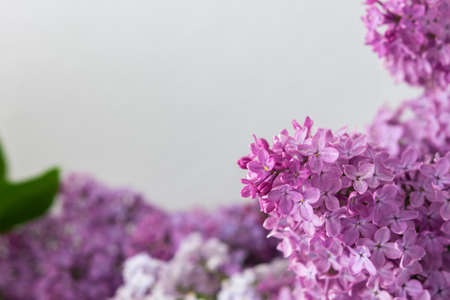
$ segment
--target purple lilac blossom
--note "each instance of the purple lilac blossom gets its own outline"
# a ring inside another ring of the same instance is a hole
[[[450,148],[449,111],[450,103],[447,92],[438,92],[432,96],[427,95],[403,105],[399,112],[386,117],[385,112],[370,128],[368,136],[343,130],[334,133],[330,130],[320,129],[314,134],[312,130],[312,122],[308,117],[302,126],[293,121],[294,134],[290,136],[286,130],[282,130],[279,136],[274,137],[272,147],[266,140],[254,137],[250,154],[245,156],[247,165],[262,158],[274,161],[274,167],[265,173],[256,173],[249,169],[247,175],[243,180],[242,196],[256,198],[259,202],[261,210],[268,215],[263,226],[271,231],[270,235],[279,239],[278,248],[290,262],[290,268],[297,274],[298,284],[285,290],[286,299],[431,299],[444,299],[450,285],[449,277],[450,267],[448,256],[450,241],[447,222],[450,218],[449,205]],[[321,155],[318,151],[304,151],[316,143],[317,135],[322,138],[320,149],[335,149],[339,156],[316,163]],[[415,117],[401,119],[400,114],[408,108],[415,112]],[[383,141],[386,136],[389,142],[385,144],[376,142]],[[241,158],[239,167],[246,168]]]
[[[65,245],[65,236],[59,222],[54,218],[41,218],[22,228],[18,228],[11,232],[0,236],[0,297],[5,300],[26,299],[33,299],[34,295],[33,291],[38,278],[43,275],[42,262],[46,260],[49,255],[52,255]]]
[[[417,98],[405,101],[395,110],[391,110],[385,107],[381,109],[368,129],[369,142],[380,147],[385,149],[391,156],[395,157],[393,167],[395,172],[401,172],[403,168],[417,169],[420,164],[418,155],[427,156],[426,159],[431,159],[434,153],[444,156],[450,149],[449,137],[450,135],[450,87],[443,91],[438,91],[431,94],[425,94]],[[426,174],[418,174],[423,177]]]
[[[0,256],[0,267],[2,271],[0,278],[0,295],[7,300],[12,299],[35,299],[39,300],[68,299],[105,299],[112,296],[122,281],[120,269],[125,257],[124,249],[130,229],[134,226],[142,216],[151,214],[155,209],[146,204],[140,195],[124,189],[110,189],[86,176],[73,174],[63,181],[55,213],[20,228],[0,237],[1,246],[7,245]]]
[[[177,240],[173,237],[175,236],[173,228],[172,216],[164,211],[155,209],[152,213],[147,214],[137,223],[135,227],[130,230],[130,234],[125,245],[125,252],[127,257],[133,256],[139,253],[146,252],[154,258],[164,260],[168,260],[173,257],[177,247]]]
[[[447,88],[450,82],[450,0],[366,0],[367,7],[366,14],[363,19],[367,29],[366,42],[383,59],[391,73],[399,80],[403,80],[412,85],[424,86],[427,90],[443,89]]]

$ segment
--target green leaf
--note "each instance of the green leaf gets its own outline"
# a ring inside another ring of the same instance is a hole
[[[7,179],[8,168],[7,161],[2,145],[1,140],[0,143],[0,183],[3,182],[5,182]]]
[[[34,178],[22,182],[12,183],[7,183],[0,186],[0,231],[4,232],[10,229],[16,225],[38,217],[45,213],[51,205],[59,189],[59,170],[55,168],[49,170],[42,174]]]

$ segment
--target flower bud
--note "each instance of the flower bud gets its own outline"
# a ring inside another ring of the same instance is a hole
[[[251,160],[251,158],[247,156],[245,156],[241,158],[237,161],[237,163],[241,169],[247,169],[247,165]]]

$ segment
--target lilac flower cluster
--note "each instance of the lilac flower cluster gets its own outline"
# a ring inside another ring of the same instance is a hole
[[[385,149],[390,155],[397,156],[409,146],[415,149],[424,156],[429,156],[434,153],[439,153],[441,156],[450,151],[450,87],[443,91],[439,91],[421,96],[421,97],[403,102],[395,111],[385,108],[380,109],[374,120],[368,129],[369,141]]]
[[[290,300],[291,290],[296,280],[293,272],[288,270],[288,261],[283,259],[276,259],[266,264],[260,264],[235,274],[228,279],[222,282],[222,286],[217,298],[219,300],[260,300],[267,299]]]
[[[140,196],[127,190],[107,188],[86,176],[71,175],[62,183],[58,212],[10,233],[0,237],[0,296],[5,299],[36,299],[40,300],[65,299],[105,299],[113,295],[116,289],[121,283],[121,265],[125,258],[124,248],[130,228],[144,215],[151,215],[155,209],[144,202]]]
[[[255,203],[244,204],[225,206],[211,212],[199,209],[174,214],[172,218],[174,231],[172,235],[178,244],[188,234],[195,232],[199,232],[206,238],[216,238],[228,245],[233,256],[239,256],[242,261],[242,266],[251,266],[260,263],[269,261],[278,255],[276,248],[276,239],[266,239],[268,232],[262,226],[264,219],[264,215],[258,209]]]
[[[124,272],[125,284],[119,288],[115,298],[117,300],[150,300],[165,299],[169,300],[184,299],[211,299],[218,292],[222,278],[226,276],[227,265],[233,263],[228,251],[227,245],[214,238],[206,240],[197,232],[188,236],[184,239],[172,260],[166,262],[152,258],[144,253],[132,257],[125,262]]]
[[[167,261],[172,258],[180,242],[175,237],[177,233],[174,229],[173,223],[171,215],[161,210],[154,210],[153,213],[144,215],[142,219],[132,228],[130,230],[129,236],[125,245],[125,253],[127,257],[130,257],[143,252],[146,252],[154,258]]]
[[[238,163],[241,168],[248,171],[241,196],[258,198],[262,211],[269,215],[263,226],[271,231],[270,235],[279,238],[278,248],[290,261],[290,268],[297,274],[299,281],[292,294],[293,299],[388,299],[396,297],[402,299],[448,299],[450,295],[450,258],[449,247],[450,193],[450,155],[447,151],[450,139],[448,128],[439,126],[435,131],[429,131],[422,137],[415,135],[419,119],[394,122],[385,119],[375,121],[387,127],[380,132],[391,138],[387,149],[367,141],[380,138],[352,132],[343,129],[334,133],[330,130],[322,129],[313,132],[311,120],[307,117],[303,125],[293,121],[294,132],[291,136],[286,129],[274,138],[272,147],[265,139],[255,137],[250,154],[241,158]],[[426,103],[427,107],[435,107],[419,118],[432,119],[438,122],[448,123],[448,97],[443,100],[446,106],[434,103],[434,98]],[[414,108],[419,107],[422,100],[409,104]],[[429,121],[424,121],[422,131],[430,126]],[[377,132],[377,128],[372,127],[372,131]]]
[[[45,218],[34,222],[32,226],[26,228],[0,237],[0,296],[4,299],[33,299],[33,288],[38,277],[42,275],[42,268],[39,262],[43,261],[56,250],[62,246],[63,236],[58,222],[53,219]]]
[[[276,239],[266,239],[268,232],[261,226],[264,220],[263,214],[259,212],[256,205],[251,203],[225,206],[213,211],[198,209],[176,212],[171,214],[161,211],[156,211],[143,217],[131,232],[126,247],[126,253],[128,257],[135,255],[142,252],[146,252],[154,258],[167,261],[172,258],[182,241],[190,234],[194,232],[200,233],[205,238],[216,238],[225,243],[230,249],[231,255],[242,261],[239,267],[251,266],[262,262],[266,262],[277,256],[276,245]]]
[[[412,85],[418,85],[426,87],[427,89],[446,88],[450,82],[450,0],[367,0],[367,14],[362,18],[368,30],[366,37],[366,41],[380,57],[384,58],[386,64],[391,73],[399,79],[403,80]]]
[[[283,300],[282,295],[291,292],[295,278],[294,274],[288,270],[288,261],[281,259],[275,259],[269,263],[260,264],[246,269],[241,272],[235,272],[238,268],[232,265],[241,263],[235,260],[228,246],[216,238],[204,239],[200,233],[192,233],[182,241],[172,260],[164,261],[153,258],[146,253],[141,253],[127,259],[124,265],[124,284],[118,289],[114,300],[159,300],[163,299],[172,300],[180,299],[191,300],[204,300],[208,299],[229,300],[247,300],[278,299]]]

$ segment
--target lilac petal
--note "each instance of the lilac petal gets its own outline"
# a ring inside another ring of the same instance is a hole
[[[388,205],[384,205],[382,204],[380,205],[376,205],[374,209],[374,213],[373,218],[374,223],[378,225],[385,225],[389,223],[388,220],[389,215],[386,215],[392,211],[392,207]]]
[[[361,234],[365,237],[371,237],[377,229],[377,228],[374,224],[368,223],[366,224],[361,226],[360,229]]]
[[[375,232],[374,238],[375,240],[376,241],[382,244],[386,243],[390,238],[390,231],[387,227],[383,227],[379,229]]]
[[[434,236],[430,234],[429,237],[429,239],[425,247],[426,247],[426,250],[431,254],[435,254],[440,255],[443,251],[443,243],[447,243],[447,242],[436,236]]]
[[[355,179],[357,175],[357,170],[355,166],[351,165],[344,165],[343,168],[344,173],[347,177],[351,179]]]
[[[401,267],[405,268],[411,264],[415,261],[420,259],[425,255],[425,251],[422,247],[418,246],[413,246],[409,248],[408,248],[401,259],[400,263]]]
[[[415,229],[414,228],[410,228],[404,233],[403,238],[403,240],[404,244],[409,245],[410,245],[414,244],[417,238],[417,233]]]
[[[401,257],[402,255],[402,251],[397,248],[394,243],[385,243],[387,244],[383,245],[383,251],[385,255],[386,256],[391,259],[397,259]]]
[[[368,238],[364,238],[360,240],[360,244],[366,246],[370,249],[374,248],[377,243],[376,243],[370,239]]]
[[[378,295],[377,296],[379,300],[392,300],[392,297],[388,292],[384,291],[379,291]]]
[[[423,205],[424,201],[424,193],[416,191],[415,191],[410,194],[410,202],[412,207],[417,208]]]
[[[406,283],[406,290],[409,295],[413,297],[415,297],[421,294],[423,290],[422,285],[419,281],[415,280],[411,280]]]
[[[298,147],[298,151],[303,155],[308,156],[312,156],[314,154],[315,150],[311,145],[305,144],[300,144]]]
[[[333,175],[331,175],[330,184],[330,192],[337,192],[341,189],[342,185],[342,184],[341,180],[337,178]]]
[[[265,161],[265,165],[268,169],[269,170],[265,170],[268,171],[272,170],[275,165],[275,159],[272,157],[269,158],[269,159]]]
[[[388,182],[393,180],[394,176],[391,170],[380,164],[381,165],[378,165],[376,173],[379,180],[386,181]]]
[[[303,129],[296,130],[294,135],[295,141],[297,141],[299,143],[303,143],[305,141],[307,134],[307,129],[306,131],[304,127]]]
[[[354,228],[350,228],[344,232],[342,236],[342,240],[348,245],[350,245],[354,244],[357,240],[359,236],[359,232],[355,229]]]
[[[323,149],[325,147],[326,141],[326,133],[323,129],[319,129],[312,139],[312,143],[313,147],[317,150]]]
[[[338,199],[334,196],[325,196],[325,205],[328,210],[333,211],[339,208],[339,203]]]
[[[390,227],[393,232],[397,234],[402,234],[407,230],[408,226],[409,225],[405,222],[399,221],[394,221],[391,225]]]
[[[425,251],[423,247],[416,245],[409,247],[408,250],[408,254],[414,259],[418,259],[422,258],[425,254]]]
[[[304,201],[304,196],[300,193],[294,190],[288,192],[288,196],[294,203],[298,203]]]
[[[447,201],[441,206],[440,210],[440,214],[442,218],[446,221],[450,220],[450,202],[449,200],[445,200]]]
[[[366,192],[368,187],[368,185],[365,181],[359,180],[355,181],[354,180],[353,186],[356,191],[360,194],[362,194]]]
[[[269,158],[269,154],[264,150],[260,150],[258,153],[258,159],[261,164],[264,164]]]
[[[442,158],[437,162],[435,166],[436,170],[436,173],[440,175],[445,175],[448,171],[450,166],[449,162],[446,158]]]
[[[420,168],[420,172],[426,176],[429,177],[433,177],[435,173],[435,168],[430,165],[424,165]]]
[[[261,163],[256,161],[252,161],[248,163],[247,166],[249,170],[256,173],[260,173],[264,171],[264,169]]]
[[[363,261],[360,259],[355,259],[354,263],[351,265],[351,269],[354,274],[356,274],[360,273],[363,268]]]
[[[243,198],[247,198],[250,197],[251,193],[251,186],[247,185],[248,186],[244,186],[241,191],[241,195]]]
[[[404,221],[408,220],[412,220],[418,218],[419,215],[417,211],[409,210],[401,210],[399,214],[399,218]]]
[[[306,202],[302,203],[301,203],[299,208],[300,212],[300,215],[306,220],[311,220],[312,217],[314,213],[312,207]]]
[[[367,178],[372,177],[374,173],[375,167],[373,164],[365,163],[366,164],[361,164],[359,167],[359,171],[358,169],[361,178]]]
[[[328,163],[332,163],[336,161],[337,160],[339,156],[339,152],[334,148],[330,147],[324,147],[320,153],[320,158],[324,161]]]
[[[315,214],[314,215],[313,213],[312,218],[310,221],[314,226],[318,227],[323,225],[324,223],[324,222],[323,218],[320,217]]]
[[[441,227],[441,231],[442,231],[448,235],[450,235],[450,221],[446,221]]]
[[[320,173],[323,167],[323,164],[321,159],[320,158],[313,155],[314,156],[310,156],[309,159],[308,163],[311,170],[311,172],[316,173]]]
[[[385,261],[385,256],[383,252],[380,249],[376,248],[375,248],[372,254],[371,258],[375,266],[379,268],[383,266],[386,260]]]
[[[320,196],[320,191],[316,188],[306,188],[304,192],[304,199],[309,203],[313,204],[315,203],[319,200]]]
[[[417,161],[418,155],[417,151],[414,148],[410,147],[409,147],[402,153],[401,158],[401,159],[405,166],[408,166],[412,164]]]
[[[268,218],[267,217],[263,223],[263,227],[268,230],[274,229],[278,224],[278,221],[276,217],[270,216]]]
[[[259,204],[261,208],[264,213],[268,213],[272,212],[275,208],[275,204],[274,202],[269,200],[269,199],[264,198],[260,198],[259,200]]]
[[[415,299],[420,300],[431,300],[431,297],[428,291],[426,290],[425,290]]]
[[[268,199],[274,202],[279,202],[284,191],[283,191],[280,189],[276,190],[272,190],[268,195]]]
[[[313,223],[309,220],[309,221],[304,222],[303,221],[301,226],[306,234],[311,236],[314,235],[315,231],[315,228]]]
[[[287,197],[282,197],[280,200],[278,205],[279,211],[281,214],[288,215],[291,211],[293,207],[293,201]]]
[[[450,184],[450,174],[448,175],[442,175],[442,178],[441,176],[439,181],[441,185],[444,184]]]
[[[277,249],[281,252],[282,252],[284,257],[288,257],[293,253],[293,249],[292,244],[290,240],[285,238],[278,244]]]
[[[414,261],[412,257],[410,255],[406,254],[404,254],[401,259],[400,264],[401,267],[404,268],[408,266]]]
[[[364,261],[364,266],[367,271],[372,275],[376,275],[376,269],[371,260],[367,259],[365,260]]]
[[[339,219],[331,217],[326,220],[325,224],[327,235],[331,237],[333,236],[337,236],[340,233],[341,229],[341,224]]]
[[[385,201],[388,200],[394,200],[398,192],[398,188],[394,185],[392,184],[388,184],[390,185],[385,185],[381,190],[377,191],[377,196],[381,198],[381,199]]]

